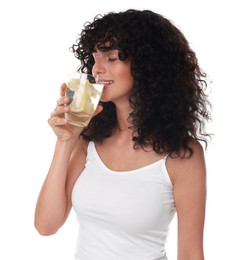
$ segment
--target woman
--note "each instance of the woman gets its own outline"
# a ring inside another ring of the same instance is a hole
[[[69,111],[68,101],[65,95],[66,84],[61,85],[61,94],[56,107],[48,121],[57,137],[57,141],[52,162],[38,199],[35,215],[35,226],[42,236],[54,234],[65,222],[73,205],[78,217],[79,225],[78,243],[75,258],[82,260],[118,259],[133,260],[144,260],[167,259],[165,247],[169,225],[176,211],[178,219],[178,260],[204,260],[203,245],[203,236],[206,194],[206,173],[203,150],[200,142],[207,143],[208,134],[204,132],[204,122],[210,118],[207,98],[203,91],[206,84],[204,80],[205,75],[200,69],[195,55],[182,33],[168,20],[160,15],[150,11],[127,10],[119,13],[112,13],[96,17],[92,23],[86,24],[76,44],[72,45],[72,50],[81,63],[80,71],[94,74],[100,82],[104,82],[105,86],[96,114],[85,129],[69,125],[63,114]]]

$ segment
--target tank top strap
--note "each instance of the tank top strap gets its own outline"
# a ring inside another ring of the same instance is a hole
[[[87,148],[87,156],[88,156],[92,153],[93,145],[94,145],[93,141],[89,141]]]
[[[168,153],[162,158],[166,161],[168,156],[170,155]]]

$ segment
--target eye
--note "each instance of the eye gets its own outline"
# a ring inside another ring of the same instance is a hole
[[[118,52],[118,50],[111,50],[109,51],[108,51],[104,54],[107,56],[105,56],[107,61],[109,62],[113,62],[119,59]]]
[[[108,55],[106,58],[107,61],[112,62],[113,62],[119,59],[117,55]]]

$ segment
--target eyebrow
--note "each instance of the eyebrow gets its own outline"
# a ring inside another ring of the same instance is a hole
[[[108,48],[98,49],[94,48],[92,52],[92,53],[105,52],[103,53],[107,52],[116,51],[119,53],[119,50],[117,49]]]

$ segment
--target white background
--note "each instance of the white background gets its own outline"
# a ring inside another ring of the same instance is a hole
[[[183,32],[198,56],[200,63],[213,82],[211,86],[211,100],[213,104],[213,121],[207,127],[215,136],[206,153],[208,172],[208,193],[205,232],[205,250],[206,260],[247,260],[247,228],[248,214],[246,210],[248,194],[247,190],[247,132],[247,65],[248,55],[247,26],[248,22],[245,1],[212,0],[152,1],[140,4],[133,0],[118,1],[48,0],[37,1],[25,0],[3,0],[0,4],[0,50],[1,120],[0,135],[1,139],[0,150],[1,154],[0,205],[0,259],[9,260],[20,259],[31,260],[72,259],[77,231],[77,221],[73,211],[64,227],[55,235],[50,237],[40,237],[33,226],[33,217],[35,205],[39,190],[47,172],[52,157],[55,138],[47,123],[50,112],[53,110],[59,94],[59,89],[67,74],[75,70],[79,64],[69,49],[76,39],[86,21],[91,21],[96,14],[124,10],[129,8],[150,9],[160,13],[173,21]],[[170,260],[176,260],[176,221],[173,221],[167,249]]]

